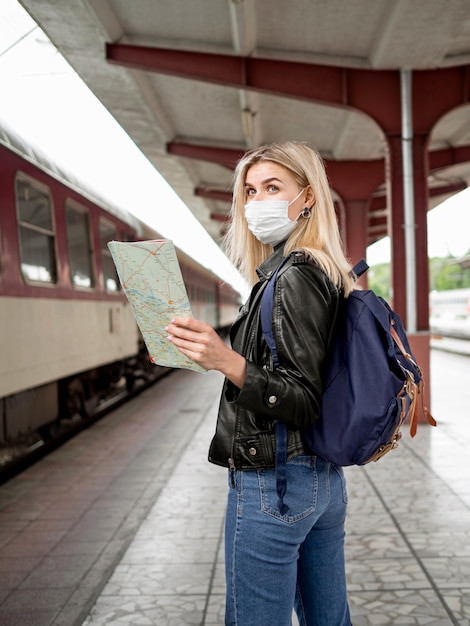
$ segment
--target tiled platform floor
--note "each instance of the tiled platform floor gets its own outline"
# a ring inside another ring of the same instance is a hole
[[[226,471],[206,463],[207,447],[213,431],[222,377],[215,373],[200,375],[182,371],[175,374],[99,423],[32,468],[0,488],[0,622],[3,626],[84,625],[148,626],[223,625],[224,589],[222,544],[226,485]],[[353,626],[404,625],[470,625],[470,358],[433,349],[431,386],[434,414],[440,425],[436,430],[422,425],[413,441],[406,431],[400,448],[373,466],[347,468],[350,506],[347,527],[347,569]]]

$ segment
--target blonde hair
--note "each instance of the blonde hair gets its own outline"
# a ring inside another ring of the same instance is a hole
[[[351,266],[345,256],[341,240],[332,198],[323,162],[319,154],[304,143],[296,142],[265,145],[246,153],[239,161],[235,171],[233,198],[231,210],[231,222],[224,241],[225,248],[230,258],[251,285],[258,281],[256,268],[273,253],[272,245],[261,243],[249,230],[244,214],[244,206],[246,202],[245,183],[248,169],[256,163],[269,161],[282,166],[290,172],[301,189],[310,186],[316,198],[309,219],[300,219],[297,227],[285,243],[284,253],[288,254],[295,250],[303,250],[312,258],[336,286],[343,289],[346,297],[354,287],[354,279],[350,274]]]

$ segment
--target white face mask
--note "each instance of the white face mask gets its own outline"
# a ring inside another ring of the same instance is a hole
[[[258,240],[265,244],[270,244],[274,246],[288,238],[295,229],[297,225],[297,220],[303,212],[302,210],[294,221],[288,217],[288,209],[290,205],[298,199],[305,189],[302,189],[296,197],[290,202],[284,200],[249,201],[245,206],[245,216],[249,229]]]

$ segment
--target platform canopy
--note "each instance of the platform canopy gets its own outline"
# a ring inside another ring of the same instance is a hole
[[[366,202],[360,227],[365,229],[364,246],[390,233],[391,202],[389,193],[390,142],[401,135],[400,69],[412,70],[413,133],[422,136],[427,160],[424,169],[430,207],[467,186],[470,179],[470,7],[467,0],[255,0],[19,0],[55,45],[173,188],[217,242],[224,231],[230,197],[233,164],[248,147],[279,140],[303,140],[316,147],[326,160],[331,185],[343,213],[350,210],[349,202]]]

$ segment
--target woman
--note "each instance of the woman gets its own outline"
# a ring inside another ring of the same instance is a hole
[[[169,338],[183,353],[207,369],[217,369],[225,375],[216,431],[209,452],[209,461],[229,468],[229,489],[225,535],[226,579],[226,626],[289,626],[294,606],[301,626],[350,626],[344,567],[344,525],[347,497],[342,469],[314,456],[303,441],[302,429],[319,417],[324,363],[340,300],[353,289],[350,267],[343,253],[331,195],[320,156],[305,144],[291,142],[264,146],[247,153],[238,164],[235,175],[231,225],[227,238],[229,255],[254,287],[232,328],[230,349],[207,324],[190,318],[176,318],[168,328]],[[274,373],[270,354],[259,327],[259,303],[268,278],[286,255],[290,255],[277,278],[272,321],[278,350],[279,367]],[[276,491],[275,420],[287,425],[287,492],[285,496],[287,512],[280,512]]]

